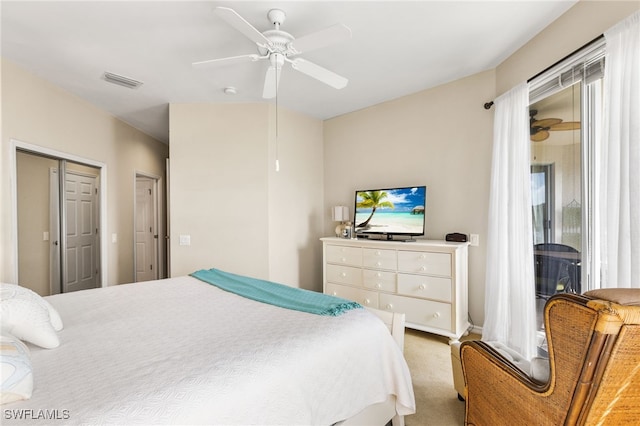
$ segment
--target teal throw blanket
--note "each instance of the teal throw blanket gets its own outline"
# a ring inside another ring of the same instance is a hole
[[[234,274],[214,269],[195,271],[191,276],[229,292],[257,301],[289,309],[325,316],[337,316],[351,309],[363,308],[357,303],[333,296],[303,289],[295,288],[284,285]]]

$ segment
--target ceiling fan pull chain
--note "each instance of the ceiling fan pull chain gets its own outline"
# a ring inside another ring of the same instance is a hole
[[[275,169],[278,173],[280,169],[279,163],[278,142],[278,129],[279,131],[278,124],[278,91],[279,93],[278,86],[278,73],[276,69],[275,78],[275,158],[276,156],[275,165]],[[277,63],[277,58],[276,61],[276,66],[278,66]]]

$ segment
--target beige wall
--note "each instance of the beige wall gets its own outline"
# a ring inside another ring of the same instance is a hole
[[[469,249],[469,296],[470,314],[474,323],[480,326],[484,323],[484,306],[487,218],[491,163],[493,110],[485,111],[481,105],[519,83],[530,78],[593,39],[640,7],[639,1],[586,1],[582,0],[494,70],[481,73],[428,90],[326,121],[324,126],[325,156],[325,211],[334,205],[348,205],[352,210],[354,189],[401,185],[426,184],[428,193],[426,237],[441,240],[447,232],[479,233],[480,245]],[[324,234],[331,235],[335,226],[326,212]]]
[[[321,251],[316,237],[333,234],[335,224],[330,221],[329,207],[340,204],[352,206],[354,189],[375,186],[425,184],[428,188],[427,237],[441,239],[446,232],[480,233],[480,247],[470,247],[470,311],[473,321],[480,326],[484,320],[485,247],[491,155],[493,110],[483,110],[482,104],[532,76],[588,42],[639,8],[639,1],[582,1],[495,69],[321,123],[292,113],[290,125],[282,124],[280,147],[281,172],[273,172],[272,108],[264,104],[232,105],[171,105],[172,143],[171,147],[172,275],[180,275],[198,268],[215,266],[318,290],[321,284]],[[132,281],[131,245],[121,243],[132,237],[130,213],[133,196],[133,168],[162,176],[161,160],[167,148],[90,105],[2,61],[2,135],[0,197],[3,206],[0,227],[0,279],[12,281],[11,218],[5,206],[10,202],[8,175],[8,141],[13,138],[58,149],[109,164],[109,231],[119,233],[120,243],[110,246],[110,282]],[[191,234],[191,246],[179,246],[179,234]]]
[[[504,93],[519,83],[527,80],[599,36],[618,22],[622,20],[640,8],[640,1],[636,0],[624,1],[601,1],[581,0],[558,19],[552,23],[524,46],[500,64],[496,70],[496,95]]]
[[[278,154],[280,165],[280,171],[276,173],[274,165],[275,153],[273,119],[270,120],[270,151],[268,167],[269,179],[269,276],[271,280],[311,290],[322,291],[322,246],[318,238],[325,236],[323,232],[324,209],[323,178],[323,125],[321,121],[285,109],[279,108],[279,121]],[[274,111],[272,107],[270,113],[273,118]]]
[[[90,104],[26,71],[10,61],[2,59],[2,147],[0,153],[0,203],[1,207],[0,230],[0,280],[7,282],[16,282],[15,270],[16,260],[14,250],[15,244],[12,229],[16,220],[13,216],[11,175],[12,165],[11,141],[15,140],[105,164],[107,168],[107,235],[118,234],[118,243],[108,243],[108,285],[133,282],[133,212],[135,172],[139,171],[163,177],[168,147]],[[115,85],[113,90],[124,90]]]
[[[353,212],[354,194],[356,189],[417,185],[427,185],[426,238],[442,240],[450,232],[474,233],[480,235],[480,246],[469,249],[469,295],[471,316],[474,322],[483,323],[485,244],[486,236],[492,136],[492,113],[483,109],[483,104],[494,96],[495,73],[488,71],[467,78],[326,121],[324,126],[325,142],[325,210],[334,205],[348,205]],[[335,225],[327,211],[324,231],[325,235],[332,235]]]
[[[275,172],[274,110],[270,104],[172,104],[170,108],[170,163],[171,276],[185,275],[198,269],[214,267],[232,272],[306,288],[320,289],[319,242],[322,220],[322,122],[280,108],[278,149],[281,171]],[[190,235],[191,245],[180,245],[180,235]]]

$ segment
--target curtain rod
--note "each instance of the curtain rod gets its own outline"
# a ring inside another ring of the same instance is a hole
[[[603,38],[605,34],[601,34],[584,45],[547,67],[533,76],[527,80],[527,84],[533,80],[559,64],[575,54],[580,51],[597,42]],[[494,104],[494,100],[484,103],[484,109],[489,110]]]

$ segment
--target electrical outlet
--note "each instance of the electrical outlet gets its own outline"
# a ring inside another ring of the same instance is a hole
[[[473,246],[478,246],[479,244],[479,234],[470,234],[470,245]]]

